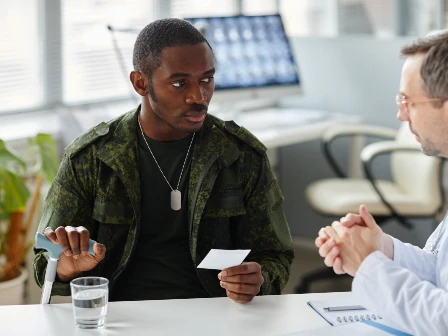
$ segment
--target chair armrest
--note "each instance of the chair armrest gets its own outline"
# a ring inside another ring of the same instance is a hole
[[[360,154],[361,161],[364,163],[371,161],[375,156],[385,153],[397,151],[416,151],[421,152],[421,146],[418,144],[413,144],[399,143],[395,141],[382,141],[368,145],[363,148]]]
[[[371,136],[380,137],[388,139],[394,139],[397,134],[397,130],[385,127],[380,126],[368,125],[352,125],[348,124],[346,125],[339,125],[332,127],[325,131],[322,137],[324,142],[330,142],[335,138],[341,136],[349,136],[364,135]]]
[[[341,178],[345,178],[347,177],[336,160],[331,150],[331,144],[333,140],[337,137],[346,136],[352,136],[367,135],[385,138],[393,139],[396,137],[397,131],[393,129],[379,126],[369,125],[353,125],[348,124],[344,125],[340,125],[334,126],[325,131],[322,137],[322,149],[326,159],[329,165],[337,176]]]
[[[376,180],[374,176],[370,166],[373,159],[377,156],[381,154],[393,152],[398,151],[408,151],[421,152],[421,148],[419,144],[399,143],[395,141],[383,141],[375,143],[366,146],[361,152],[360,156],[363,164],[365,174],[371,185],[374,189],[384,205],[389,209],[393,217],[394,217],[398,220],[400,224],[409,229],[411,229],[413,226],[406,218],[397,212],[392,204],[388,201],[383,193],[379,189],[376,183]]]

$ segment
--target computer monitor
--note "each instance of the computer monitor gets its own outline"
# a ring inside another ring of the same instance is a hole
[[[238,101],[251,101],[251,105],[257,101],[274,101],[281,97],[300,93],[300,86],[301,82],[297,65],[288,39],[285,32],[281,16],[279,14],[274,15],[215,17],[185,18],[203,33],[213,49],[216,61],[215,90],[212,103],[234,103]]]

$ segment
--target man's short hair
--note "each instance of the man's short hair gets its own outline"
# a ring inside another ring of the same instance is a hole
[[[150,77],[153,70],[161,65],[161,53],[165,47],[175,47],[185,45],[194,45],[205,42],[211,48],[204,36],[191,24],[184,20],[172,18],[168,18],[155,21],[149,24],[140,32],[134,45],[133,56],[133,65],[135,70],[140,71]]]
[[[408,45],[404,46],[401,50],[401,55],[405,57],[420,54],[426,54],[421,67],[421,75],[423,82],[423,89],[429,97],[440,98],[448,98],[448,30],[445,30],[433,33],[414,41]],[[444,102],[434,102],[434,107],[440,107]]]

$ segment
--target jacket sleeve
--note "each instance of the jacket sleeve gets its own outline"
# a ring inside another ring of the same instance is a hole
[[[267,157],[263,156],[262,160],[253,160],[253,166],[251,170],[249,181],[245,188],[245,193],[247,214],[243,216],[239,225],[244,232],[240,232],[239,237],[242,241],[241,245],[252,250],[246,261],[253,261],[261,264],[264,282],[261,288],[260,295],[280,294],[287,282],[290,274],[290,269],[294,254],[289,227],[287,223],[283,209],[283,197],[278,184],[274,176]]]
[[[89,182],[85,181],[74,173],[73,167],[69,157],[66,153],[63,158],[56,177],[51,186],[46,199],[42,217],[38,227],[38,232],[43,233],[46,227],[50,227],[54,230],[60,226],[84,226],[92,234],[95,230],[91,215],[92,211],[92,202],[89,201],[89,197],[84,188]],[[33,265],[35,281],[39,287],[43,287],[45,276],[45,272],[47,265],[48,253],[43,250],[35,249],[35,256]],[[61,295],[66,296],[70,295],[70,287],[68,283],[62,283],[55,280],[52,290],[52,295]],[[89,176],[83,173],[81,171],[81,176]]]

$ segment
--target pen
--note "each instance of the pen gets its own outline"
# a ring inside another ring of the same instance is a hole
[[[324,310],[329,312],[334,311],[342,311],[359,310],[365,310],[367,309],[359,305],[355,305],[353,306],[342,306],[330,307],[324,308]]]

